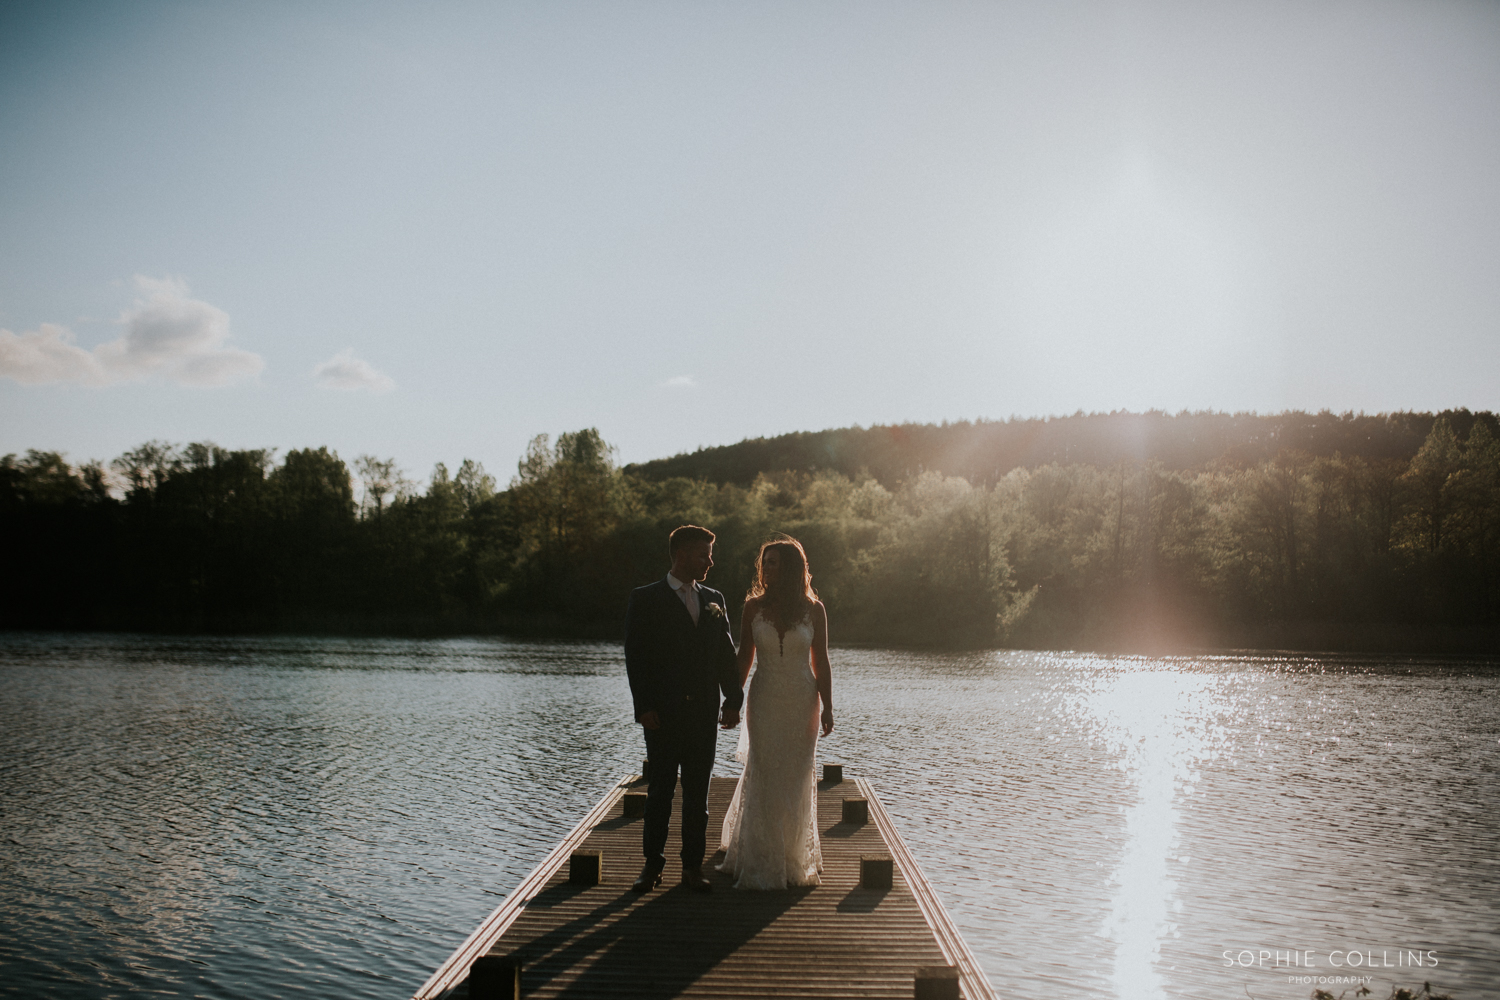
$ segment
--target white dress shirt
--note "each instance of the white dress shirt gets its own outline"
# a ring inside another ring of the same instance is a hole
[[[680,581],[670,571],[667,575],[668,585],[673,588],[686,607],[696,625],[699,621],[700,611],[700,600],[698,592],[698,585],[696,581]]]

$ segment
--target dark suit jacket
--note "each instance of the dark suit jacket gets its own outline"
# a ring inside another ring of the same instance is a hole
[[[632,591],[627,612],[625,647],[626,664],[637,722],[646,711],[656,710],[663,723],[712,721],[718,718],[720,690],[724,696],[724,708],[738,711],[743,703],[727,601],[720,592],[699,584],[700,616],[696,626],[682,600],[663,579]],[[711,613],[710,604],[717,604],[723,615]]]

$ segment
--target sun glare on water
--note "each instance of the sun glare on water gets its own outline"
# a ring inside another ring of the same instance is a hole
[[[1124,808],[1123,842],[1111,880],[1111,908],[1098,933],[1114,947],[1112,984],[1118,1000],[1157,1000],[1166,996],[1159,961],[1163,942],[1177,931],[1175,919],[1182,906],[1172,874],[1172,863],[1187,864],[1191,859],[1177,856],[1179,815],[1184,800],[1192,793],[1199,766],[1217,754],[1224,733],[1219,721],[1227,708],[1218,675],[1155,669],[1135,671],[1127,669],[1100,674],[1096,683],[1082,692],[1074,708],[1081,720],[1111,752],[1134,792],[1134,803]]]

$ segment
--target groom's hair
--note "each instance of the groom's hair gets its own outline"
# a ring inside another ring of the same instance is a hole
[[[706,528],[690,524],[686,524],[674,529],[669,536],[669,555],[675,555],[676,551],[684,545],[701,541],[711,544],[716,540],[715,534]]]

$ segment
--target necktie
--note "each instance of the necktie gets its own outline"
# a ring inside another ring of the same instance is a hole
[[[695,625],[699,622],[699,610],[698,603],[694,589],[691,584],[685,584],[679,589],[679,593]]]

